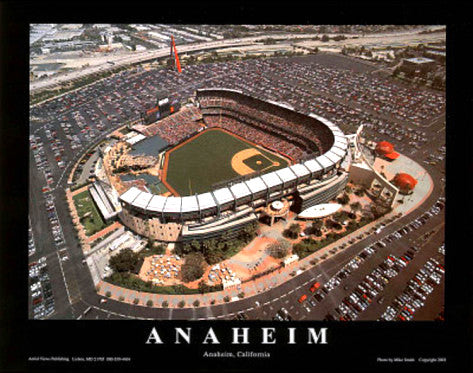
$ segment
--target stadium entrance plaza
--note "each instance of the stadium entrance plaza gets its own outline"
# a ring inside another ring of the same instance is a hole
[[[177,308],[181,301],[185,301],[185,307],[191,307],[197,299],[200,303],[198,307],[204,307],[226,303],[224,298],[229,297],[231,302],[241,299],[237,296],[242,293],[247,298],[278,286],[292,278],[295,272],[307,270],[313,266],[310,262],[317,258],[319,263],[337,254],[329,252],[333,249],[354,240],[361,235],[367,234],[379,223],[388,220],[401,213],[405,215],[418,207],[426,200],[433,190],[433,181],[426,171],[420,165],[409,158],[402,155],[395,161],[389,162],[377,157],[374,166],[376,170],[384,172],[389,181],[399,172],[406,172],[419,180],[412,194],[405,196],[399,194],[391,212],[380,218],[347,235],[333,243],[287,267],[279,267],[280,261],[269,256],[266,249],[268,245],[282,238],[282,232],[290,225],[295,222],[300,223],[302,232],[311,221],[306,221],[295,220],[296,216],[293,212],[289,214],[287,221],[281,220],[272,226],[260,225],[258,236],[237,254],[219,264],[231,269],[243,282],[234,287],[220,291],[202,294],[182,295],[175,295],[148,293],[131,290],[100,281],[97,285],[98,293],[104,297],[110,291],[110,298],[117,300],[123,297],[123,302],[132,303],[139,298],[139,305],[145,305],[150,299],[153,303],[153,307],[162,307],[162,302],[167,301],[169,308]],[[350,203],[358,201],[363,205],[369,202],[367,197],[357,197],[353,193],[350,197]],[[256,274],[265,272],[275,268],[275,270],[262,277],[253,280],[249,279]],[[184,284],[191,288],[197,288],[200,279],[192,283]],[[212,266],[208,267],[202,278],[206,279]],[[302,238],[294,240],[288,240],[293,244],[299,242]]]

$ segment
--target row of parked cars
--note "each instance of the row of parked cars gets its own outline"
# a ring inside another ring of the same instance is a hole
[[[33,235],[30,219],[29,219],[28,238],[28,255],[31,256],[36,252],[36,248]]]
[[[62,228],[59,222],[55,205],[54,200],[54,196],[49,192],[45,197],[45,202],[46,212],[51,225],[51,229],[56,247],[58,247],[66,242],[63,235]]]
[[[381,316],[379,320],[388,321],[394,320],[401,321],[407,321],[412,320],[416,311],[423,307],[428,296],[434,289],[437,286],[441,283],[445,270],[444,266],[437,259],[432,257],[425,264],[409,281],[405,289],[392,303]]]
[[[37,169],[43,172],[46,182],[48,186],[53,184],[54,180],[53,180],[51,167],[47,159],[44,151],[43,144],[40,137],[35,135],[30,135],[30,146],[33,152],[34,157]]]
[[[76,149],[81,148],[81,142],[78,136],[73,132],[71,128],[73,126],[69,123],[61,122],[60,125],[67,139],[72,150]]]
[[[273,320],[278,321],[292,321],[293,319],[289,312],[288,312],[286,308],[282,307],[275,315],[273,318]]]
[[[47,129],[46,127],[45,132],[46,136],[50,143],[50,146],[56,162],[59,168],[63,168],[65,167],[65,163],[63,159],[62,158],[65,150],[63,145],[61,141],[58,137],[57,135],[57,131],[53,129]]]
[[[369,247],[364,249],[361,253],[352,259],[340,270],[326,282],[323,286],[318,282],[312,284],[309,290],[314,295],[310,296],[305,294],[300,297],[298,301],[309,313],[311,310],[310,306],[314,307],[324,299],[326,295],[340,285],[343,280],[349,277],[352,272],[360,267],[360,266],[367,258],[375,253],[375,249]]]
[[[373,301],[379,296],[390,281],[401,272],[414,257],[415,252],[410,249],[400,257],[390,255],[377,267],[369,274],[365,276],[364,280],[357,285],[351,294],[344,298],[342,302],[334,309],[338,315],[340,321],[349,321],[356,320],[362,312],[366,310]],[[385,297],[380,297],[377,303],[382,303]]]
[[[37,261],[29,264],[29,273],[30,293],[32,300],[33,319],[40,319],[50,315],[55,311],[54,298],[47,268],[46,257],[42,257]]]

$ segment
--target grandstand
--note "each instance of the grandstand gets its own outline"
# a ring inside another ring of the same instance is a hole
[[[146,135],[159,135],[174,147],[169,152],[179,144],[207,128],[220,128],[250,141],[263,149],[283,156],[291,161],[278,169],[252,173],[245,177],[218,183],[218,189],[209,188],[193,195],[157,195],[133,186],[121,192],[119,197],[122,207],[119,217],[124,224],[139,234],[166,242],[189,241],[221,236],[225,232],[237,234],[242,227],[258,219],[264,207],[275,200],[287,199],[293,211],[299,212],[311,206],[331,200],[343,190],[347,182],[351,157],[347,139],[338,127],[325,119],[313,114],[305,115],[287,104],[260,100],[244,94],[240,91],[220,88],[209,88],[196,91],[197,107],[190,107],[143,130]],[[248,165],[256,164],[254,158]],[[180,120],[184,114],[187,120]]]

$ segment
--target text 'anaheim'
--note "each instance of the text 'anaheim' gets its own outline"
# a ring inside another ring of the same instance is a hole
[[[306,330],[305,333],[298,328],[286,328],[287,332],[284,336],[284,341],[282,335],[278,336],[275,327],[264,327],[260,329],[258,340],[250,339],[250,328],[232,328],[231,336],[232,340],[231,344],[248,344],[252,343],[267,344],[274,344],[282,342],[289,344],[296,344],[303,340],[302,343],[311,344],[327,344],[327,328],[322,328],[318,329],[312,328],[302,328]],[[219,335],[218,337],[211,326],[202,338],[193,340],[191,327],[184,328],[174,327],[175,334],[173,340],[169,343],[180,344],[189,344],[193,343],[208,344],[220,344]],[[163,344],[170,342],[162,339],[156,327],[153,327],[145,343],[148,344]]]

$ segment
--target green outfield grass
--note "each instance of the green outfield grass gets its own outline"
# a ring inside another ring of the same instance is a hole
[[[101,216],[94,203],[89,191],[87,190],[74,196],[73,197],[74,202],[78,215],[83,226],[86,232],[86,236],[90,236],[103,229],[108,225],[103,221]],[[84,215],[88,215],[85,218]]]
[[[169,161],[165,181],[182,196],[209,191],[214,184],[235,178],[240,176],[231,166],[232,157],[237,153],[245,149],[252,148],[258,149],[262,155],[255,155],[243,162],[249,167],[256,171],[262,170],[266,173],[286,167],[290,164],[286,159],[269,152],[219,129],[211,129],[197,136],[182,146],[168,152]],[[271,162],[279,162],[279,166],[273,166]]]

